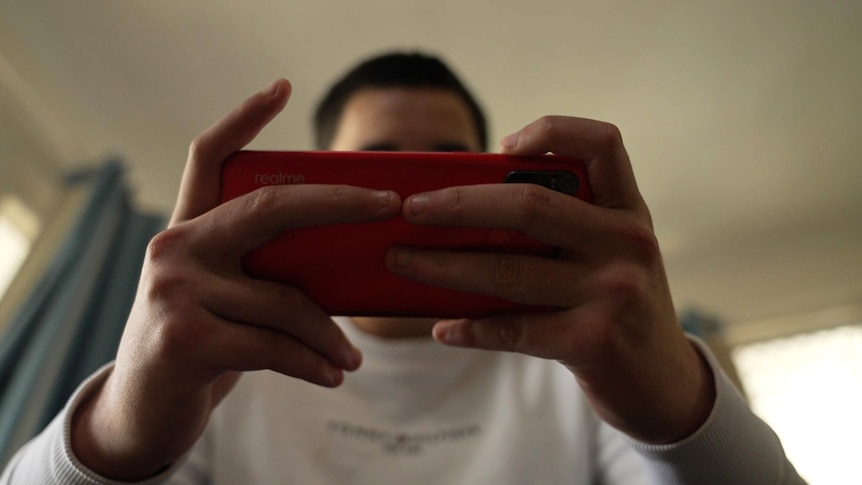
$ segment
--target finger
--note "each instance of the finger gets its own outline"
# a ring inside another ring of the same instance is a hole
[[[390,218],[398,214],[401,203],[399,195],[392,191],[379,191],[349,186],[331,185],[287,185],[283,186],[268,186],[227,202],[201,217],[202,229],[200,236],[206,241],[219,241],[219,243],[205,246],[219,252],[215,257],[223,261],[226,256],[234,257],[231,261],[264,244],[285,231],[302,227],[344,223],[368,222]]]
[[[218,121],[197,137],[190,146],[189,155],[181,183],[180,194],[170,225],[194,218],[215,207],[220,201],[220,184],[221,164],[230,154],[243,148],[254,139],[257,135],[285,106],[291,91],[291,84],[285,79],[278,79],[267,88],[251,97],[230,113]]]
[[[501,152],[512,155],[540,155],[550,152],[560,155],[581,159],[586,163],[589,181],[594,195],[594,203],[604,207],[643,210],[645,206],[637,187],[629,158],[622,141],[622,136],[618,128],[612,124],[587,119],[557,116],[546,116],[526,126],[517,132],[504,138],[501,144]]]
[[[442,343],[448,345],[489,350],[517,352],[541,358],[558,360],[571,359],[574,349],[585,354],[589,353],[608,352],[615,347],[607,345],[607,334],[600,331],[608,327],[588,325],[588,320],[582,316],[572,315],[578,311],[570,311],[562,312],[501,315],[479,320],[443,320],[436,323],[432,331],[433,338]],[[587,360],[595,356],[581,355]]]
[[[213,315],[219,328],[211,333],[208,349],[209,366],[218,373],[226,371],[248,371],[268,369],[326,387],[336,387],[344,381],[343,369],[331,362],[322,355],[309,348],[302,343],[281,332],[261,327],[235,324]]]
[[[528,255],[492,253],[469,253],[421,250],[401,247],[396,247],[387,252],[386,263],[390,270],[404,277],[427,284],[461,291],[495,296],[525,304],[558,307],[573,307],[578,285],[573,283],[577,278],[573,263]]]
[[[334,365],[347,370],[355,370],[361,363],[361,353],[349,341],[342,331],[321,308],[314,303],[299,289],[289,286],[243,277],[237,279],[221,280],[204,299],[203,304],[213,313],[225,320],[242,324],[267,328],[287,335],[321,355]]]
[[[607,234],[618,225],[620,217],[611,211],[589,204],[570,196],[533,184],[495,184],[453,187],[411,196],[405,201],[403,212],[405,219],[414,224],[453,227],[476,227],[515,230],[548,244],[572,249],[596,238],[592,236]]]

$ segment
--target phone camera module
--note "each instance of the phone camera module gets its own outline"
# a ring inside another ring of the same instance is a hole
[[[508,174],[505,181],[507,183],[530,183],[540,185],[556,191],[570,195],[574,195],[577,191],[579,187],[579,182],[577,176],[571,172],[561,171],[513,171]]]

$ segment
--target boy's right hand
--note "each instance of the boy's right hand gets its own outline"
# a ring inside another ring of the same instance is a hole
[[[219,206],[221,164],[230,154],[244,147],[284,108],[290,93],[290,84],[282,79],[249,99],[202,134],[192,143],[177,203],[169,228],[155,237],[149,245],[134,305],[124,332],[113,369],[100,388],[80,406],[72,420],[72,445],[75,455],[90,469],[110,479],[135,480],[152,476],[180,458],[201,436],[212,410],[235,384],[241,371],[269,369],[324,386],[337,386],[343,381],[343,371],[357,369],[362,357],[327,314],[296,288],[250,278],[241,269],[241,257],[282,232],[304,226],[386,219],[400,213],[401,201],[396,193],[343,186],[269,186]]]

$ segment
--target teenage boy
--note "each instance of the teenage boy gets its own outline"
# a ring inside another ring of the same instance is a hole
[[[280,79],[209,128],[192,143],[171,225],[150,243],[138,291],[116,359],[82,385],[56,420],[15,458],[4,476],[8,483],[106,483],[142,481],[146,483],[363,483],[780,484],[801,483],[774,433],[750,411],[701,343],[684,335],[678,323],[647,206],[638,191],[620,133],[612,124],[571,117],[545,116],[502,140],[501,151],[513,155],[540,155],[549,152],[585,160],[595,199],[592,205],[538,186],[502,184],[451,188],[401,199],[393,192],[342,186],[274,185],[219,206],[219,166],[232,153],[248,144],[285,106],[292,87]],[[475,226],[516,230],[561,249],[557,258],[393,248],[385,257],[389,269],[407,279],[559,309],[545,314],[511,314],[476,320],[330,317],[297,288],[251,278],[241,271],[240,257],[281,233],[305,226],[382,220],[402,214],[410,223],[435,226]],[[317,147],[331,150],[485,151],[487,140],[485,118],[470,93],[441,61],[420,54],[388,54],[362,63],[332,88],[315,117]]]

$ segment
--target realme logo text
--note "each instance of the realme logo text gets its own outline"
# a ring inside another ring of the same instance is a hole
[[[305,175],[297,174],[274,173],[276,174],[254,174],[254,180],[255,184],[264,185],[273,185],[296,184],[305,184]]]

